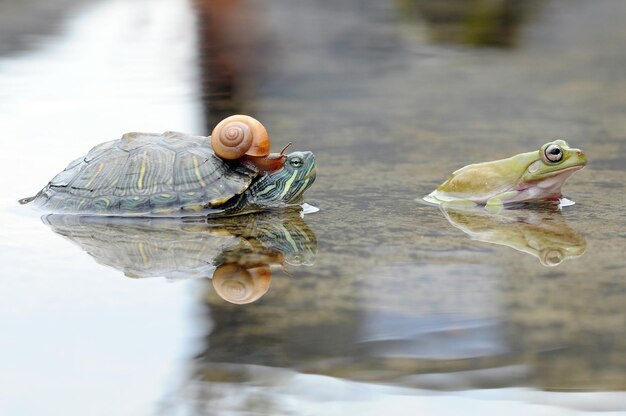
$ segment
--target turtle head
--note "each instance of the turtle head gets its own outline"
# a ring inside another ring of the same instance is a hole
[[[298,202],[305,190],[309,188],[314,182],[316,175],[316,165],[315,158],[312,152],[306,151],[302,152],[293,152],[287,155],[284,161],[283,168],[273,173],[265,175],[253,184],[251,188],[252,193],[255,199],[255,203],[261,205],[274,205],[282,203],[291,203]]]

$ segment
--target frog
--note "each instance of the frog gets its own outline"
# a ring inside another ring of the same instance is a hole
[[[561,187],[568,178],[587,164],[586,156],[582,150],[570,147],[566,141],[559,139],[544,144],[539,150],[523,153],[504,159],[468,165],[452,173],[445,182],[423,198],[424,201],[435,204],[467,206],[484,205],[487,210],[497,212],[505,206],[510,204],[549,200],[559,202],[562,197]]]

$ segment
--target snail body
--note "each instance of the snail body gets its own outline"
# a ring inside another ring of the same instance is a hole
[[[234,115],[226,118],[216,125],[211,135],[211,145],[215,153],[224,160],[237,160],[250,169],[257,172],[275,172],[282,168],[286,157],[284,153],[286,147],[279,153],[270,153],[270,141],[266,128],[257,120],[247,115]]]

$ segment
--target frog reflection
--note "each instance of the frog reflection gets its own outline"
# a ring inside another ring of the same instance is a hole
[[[201,218],[185,219],[134,219],[110,217],[96,217],[49,215],[41,219],[55,232],[75,243],[92,256],[98,263],[120,270],[128,277],[136,278],[151,277],[164,277],[168,279],[195,278],[211,277],[216,293],[225,300],[237,304],[252,303],[268,291],[273,268],[285,268],[290,266],[313,265],[317,251],[316,237],[300,216],[299,211],[290,211],[280,213],[266,213],[207,221]]]
[[[520,30],[533,10],[541,4],[532,1],[498,0],[397,0],[396,3],[403,16],[415,16],[426,23],[430,37],[434,42],[455,43],[478,47],[499,47],[506,48],[515,46],[518,40]]]
[[[498,213],[491,213],[483,209],[445,206],[439,206],[447,220],[455,227],[469,235],[471,239],[510,247],[516,250],[530,254],[538,258],[543,266],[557,266],[567,259],[572,259],[581,256],[586,250],[586,240],[567,224],[556,204],[547,204],[533,209],[527,208],[523,209],[503,210]]]

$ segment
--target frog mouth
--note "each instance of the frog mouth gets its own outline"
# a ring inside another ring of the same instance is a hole
[[[571,167],[548,173],[538,180],[534,182],[535,186],[540,188],[545,189],[551,188],[556,186],[560,187],[574,172],[585,166],[583,165],[577,165]]]
[[[569,167],[556,170],[551,172],[547,172],[544,176],[545,177],[553,177],[558,176],[565,173],[569,174],[573,173],[573,172],[581,169],[587,165],[583,163],[584,164],[580,164],[574,165]]]

